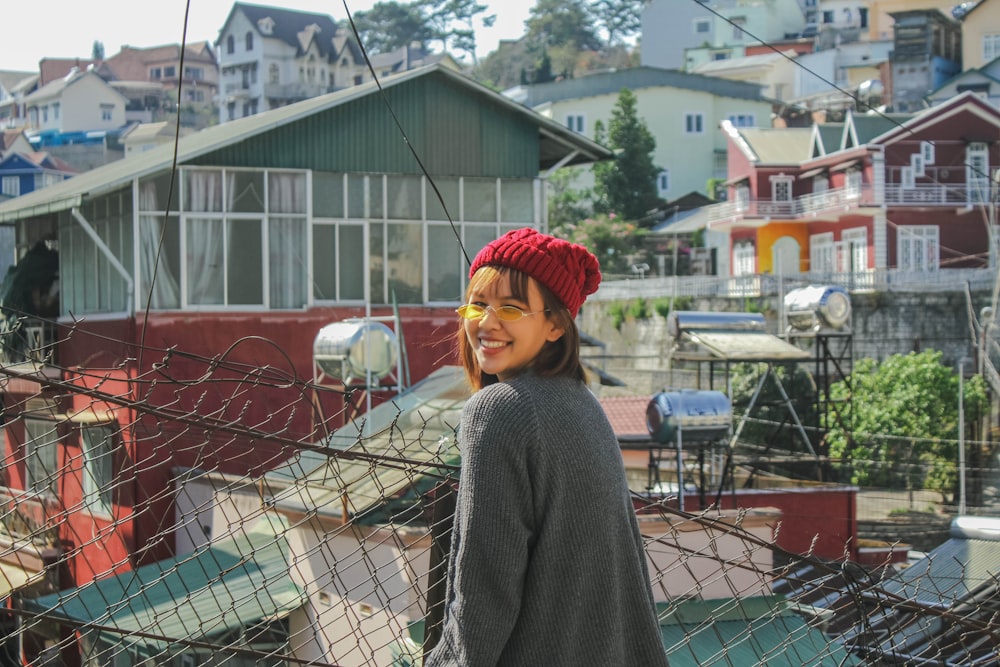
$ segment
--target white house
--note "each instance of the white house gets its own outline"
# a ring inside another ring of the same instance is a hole
[[[27,113],[29,129],[36,133],[62,133],[108,131],[117,129],[125,125],[125,109],[128,101],[95,73],[88,71],[72,71],[66,77],[50,82],[24,99],[24,105]]]

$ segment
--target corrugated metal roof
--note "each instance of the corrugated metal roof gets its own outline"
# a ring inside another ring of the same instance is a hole
[[[535,107],[541,104],[608,94],[618,95],[623,87],[632,90],[653,87],[666,87],[703,92],[716,96],[764,102],[768,101],[762,94],[760,85],[673,70],[650,67],[637,67],[609,72],[602,72],[556,82],[517,87],[509,90],[507,94],[529,107]]]
[[[289,548],[284,535],[289,526],[279,517],[267,516],[233,539],[209,544],[191,553],[164,560],[86,585],[24,602],[26,608],[58,618],[65,618],[81,625],[81,631],[92,625],[118,628],[121,632],[101,631],[103,640],[119,647],[127,636],[132,649],[145,657],[159,656],[171,648],[163,641],[139,634],[194,639],[206,638],[230,630],[251,625],[262,619],[280,616],[300,607],[305,602],[304,591],[289,577]]]
[[[614,158],[610,150],[565,127],[442,65],[431,65],[398,74],[378,82],[367,83],[252,116],[220,124],[181,138],[177,145],[177,165],[197,163],[200,158],[260,135],[309,118],[315,114],[379,94],[379,83],[384,91],[389,91],[394,87],[424,77],[440,77],[457,86],[521,117],[538,127],[540,146],[539,170],[546,169],[568,156],[572,156],[568,164],[580,164]],[[0,204],[0,223],[44,215],[79,206],[86,199],[120,189],[135,179],[170,169],[174,158],[174,145],[168,144],[103,166],[62,182]]]
[[[811,158],[812,140],[812,128],[740,128],[739,133],[751,148],[758,158],[758,166],[767,165],[792,165],[797,166]]]
[[[672,667],[699,667],[718,666],[741,667],[756,665],[799,667],[803,665],[836,667],[862,664],[837,643],[828,641],[819,630],[809,627],[803,619],[786,608],[782,599],[775,597],[708,600],[687,600],[679,604],[661,603],[659,611],[662,640]]]

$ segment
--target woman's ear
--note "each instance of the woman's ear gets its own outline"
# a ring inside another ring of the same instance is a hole
[[[549,342],[554,342],[561,338],[564,335],[565,331],[564,329],[559,327],[554,323],[550,320],[548,320],[550,325],[549,329],[546,334],[546,340]]]

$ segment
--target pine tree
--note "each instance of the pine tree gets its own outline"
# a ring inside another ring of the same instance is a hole
[[[663,204],[656,191],[656,179],[661,170],[653,163],[653,155],[656,146],[654,137],[644,122],[638,117],[636,96],[630,90],[622,88],[612,114],[608,129],[608,147],[616,150],[616,160],[594,166],[595,186],[595,211],[601,213],[614,213],[641,226],[651,226],[653,219],[649,214]],[[595,128],[595,141],[603,142],[603,128]]]

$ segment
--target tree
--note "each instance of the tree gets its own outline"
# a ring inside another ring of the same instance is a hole
[[[373,53],[386,53],[417,42],[425,49],[428,43],[436,39],[436,35],[419,5],[415,4],[404,4],[391,2],[377,2],[369,11],[360,11],[353,15],[354,23],[366,51]]]
[[[622,89],[612,113],[608,131],[608,147],[618,150],[615,160],[594,165],[595,187],[595,212],[609,213],[614,212],[626,219],[638,222],[640,226],[650,226],[654,220],[648,214],[663,204],[656,191],[656,179],[661,170],[653,162],[652,156],[656,146],[654,137],[637,113],[637,99],[629,89]],[[603,143],[603,125],[595,125],[595,141]]]
[[[592,213],[591,192],[587,190],[580,190],[573,188],[572,184],[578,177],[581,167],[563,167],[552,174],[547,180],[548,188],[547,204],[549,227],[554,228],[565,227],[576,223],[589,217]]]
[[[575,223],[562,224],[552,230],[553,235],[582,245],[592,252],[599,260],[602,273],[606,274],[627,272],[637,253],[641,253],[643,232],[631,223],[612,214],[594,216]]]
[[[525,37],[531,47],[540,50],[558,47],[568,47],[576,51],[599,49],[602,45],[594,30],[592,16],[583,0],[538,0],[525,23],[527,31]]]
[[[445,51],[451,50],[469,54],[473,63],[477,63],[475,30],[477,21],[483,27],[491,27],[497,18],[495,14],[483,16],[489,7],[474,0],[422,0],[416,3],[423,10],[429,25],[434,32],[437,39],[441,41]]]
[[[607,34],[607,46],[614,46],[641,32],[641,12],[648,0],[594,0],[590,6],[590,11],[596,20],[596,24]]]
[[[103,61],[105,56],[105,47],[101,41],[95,40],[92,46],[92,59],[96,61]]]
[[[860,485],[934,489],[945,495],[953,491],[956,477],[958,406],[958,378],[953,369],[941,364],[941,351],[927,351],[893,356],[880,363],[866,358],[856,363],[848,381],[831,385],[831,398],[840,403],[839,418],[831,411],[826,425],[831,459],[842,459],[851,464],[851,482]],[[965,424],[972,424],[983,414],[988,405],[985,384],[980,376],[974,376],[964,383]]]

